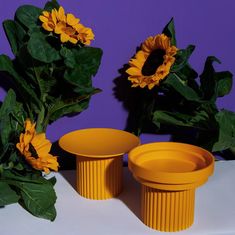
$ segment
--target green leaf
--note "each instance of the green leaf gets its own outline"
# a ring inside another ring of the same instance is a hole
[[[188,64],[188,60],[193,52],[195,48],[195,46],[193,45],[189,45],[186,49],[182,49],[178,51],[176,56],[176,60],[172,66],[171,69],[172,72],[176,72],[182,69],[184,69],[182,68]]]
[[[218,141],[215,143],[214,143],[212,151],[213,150],[214,152],[221,151],[227,149],[231,147],[235,147],[235,113],[230,111],[225,110],[221,110],[223,111],[218,112],[215,117],[217,122],[218,122],[219,128],[219,134]]]
[[[215,62],[220,63],[220,61],[215,57],[211,56],[207,58],[205,63],[204,70],[200,77],[201,86],[200,88],[203,93],[203,97],[205,100],[209,100],[215,102],[217,98],[217,97],[221,97],[228,94],[231,90],[232,86],[232,77],[233,75],[228,71],[216,72],[213,66],[214,61]]]
[[[42,62],[49,63],[59,60],[60,58],[59,52],[47,42],[46,38],[42,33],[38,32],[34,32],[31,36],[29,41],[28,44],[28,50],[30,54],[33,58]]]
[[[37,96],[35,92],[27,82],[16,72],[12,62],[9,57],[8,57],[5,55],[0,55],[0,71],[6,72],[7,73],[12,77],[15,84],[17,90],[20,94],[22,99],[23,99],[25,104],[30,102],[31,104],[32,102],[36,105],[40,107],[41,103]]]
[[[165,111],[155,111],[153,115],[153,123],[159,127],[160,127],[160,124],[165,124],[177,126],[187,126],[188,128],[188,124],[187,123],[190,118],[190,116],[189,115],[185,115],[181,113],[173,113]]]
[[[158,126],[162,123],[169,125],[187,127],[201,129],[207,129],[209,120],[210,120],[208,115],[205,111],[201,110],[200,110],[191,115],[186,114],[177,112],[159,111],[155,111],[153,117],[153,123]]]
[[[27,49],[27,46],[25,44],[20,50],[17,58],[20,64],[21,68],[23,68],[25,76],[24,77],[34,88],[35,92],[37,92],[38,96],[39,96],[41,101],[45,102],[47,94],[47,93],[51,91],[54,86],[55,84],[56,86],[57,81],[53,75],[52,77],[52,71],[51,67],[53,67],[49,64],[45,64],[34,59],[32,57],[29,53]],[[20,58],[24,58],[24,61],[20,60]]]
[[[70,83],[77,86],[88,83],[92,75],[94,76],[97,72],[98,68],[99,68],[102,55],[102,50],[98,48],[88,47],[84,47],[77,50],[73,49],[72,54],[70,53],[61,52],[65,58],[65,63],[68,67],[65,74],[65,79]]]
[[[19,50],[19,48],[23,45],[24,41],[24,37],[26,36],[26,32],[25,31],[21,25],[15,21],[11,20],[7,20],[3,22],[4,29],[8,39],[9,43],[10,43],[13,54],[15,54],[16,55]]]
[[[171,45],[177,46],[176,45],[176,40],[175,33],[174,20],[172,17],[171,19],[165,27],[166,28],[164,28],[162,33],[163,33],[167,36],[171,38]]]
[[[57,9],[58,10],[60,6],[58,2],[55,0],[51,0],[53,1],[49,1],[45,4],[44,9],[48,11],[51,11],[53,9]]]
[[[233,75],[228,71],[224,71],[226,72],[220,72],[216,73],[215,78],[217,82],[217,86],[216,88],[217,92],[216,92],[218,97],[222,97],[230,93],[230,92],[232,88],[233,79]]]
[[[195,90],[188,86],[187,81],[186,81],[182,79],[175,73],[170,73],[167,78],[163,82],[163,84],[165,84],[169,86],[176,91],[187,100],[191,101],[200,102],[201,100],[199,96]]]
[[[51,220],[54,220],[56,216],[56,213],[54,205],[56,201],[56,196],[55,192],[53,188],[55,182],[54,178],[47,180],[41,175],[41,172],[34,171],[30,173],[19,174],[19,172],[11,170],[5,170],[2,175],[2,180],[11,186],[14,186],[20,198],[19,202],[23,207],[35,216]]]
[[[33,28],[37,27],[37,23],[39,19],[40,14],[41,16],[42,9],[39,8],[31,5],[23,5],[18,8],[15,14],[15,17],[18,21],[29,29],[33,29]]]
[[[80,113],[81,112],[88,107],[89,100],[92,94],[84,96],[79,96],[76,98],[63,100],[61,99],[56,100],[53,104],[48,110],[48,116],[47,118],[49,122],[52,122],[58,119],[63,116],[70,114]]]
[[[12,190],[8,184],[6,182],[0,181],[0,207],[14,203],[18,202],[19,198],[19,197],[16,193],[16,192]]]
[[[13,134],[21,131],[23,126],[23,121],[25,117],[23,108],[22,104],[16,101],[16,96],[14,91],[10,89],[0,109],[0,130],[1,142],[3,145],[7,145],[12,140],[10,139],[12,135]],[[21,126],[19,122],[19,120],[21,122]],[[17,129],[20,128],[20,130]]]
[[[44,184],[24,183],[20,183],[19,185],[20,193],[22,201],[21,202],[22,206],[35,216],[51,220],[53,221],[56,217],[56,213],[54,205],[56,201],[56,195],[52,184]]]
[[[203,72],[200,76],[201,90],[203,93],[203,98],[207,100],[210,100],[215,101],[216,97],[216,87],[215,72],[213,65],[214,62],[220,63],[220,62],[216,57],[210,56],[211,57],[207,57],[204,68]]]

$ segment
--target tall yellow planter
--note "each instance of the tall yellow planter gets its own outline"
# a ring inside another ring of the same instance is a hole
[[[134,135],[124,131],[107,128],[92,128],[88,129],[84,129],[71,132],[63,136],[59,141],[59,145],[65,150],[76,155],[77,175],[77,190],[80,195],[86,198],[99,200],[112,198],[118,195],[122,190],[122,186],[123,176],[122,171],[123,159],[123,155],[128,152],[133,148],[139,145],[139,138]]]
[[[134,176],[142,185],[141,200],[141,219],[147,226],[160,231],[173,232],[185,229],[191,226],[194,220],[194,211],[195,189],[206,182],[209,176],[213,173],[214,165],[214,158],[212,154],[201,148],[191,145],[179,143],[167,142],[162,142],[158,143],[145,144],[134,149],[129,153],[128,161],[128,165]]]

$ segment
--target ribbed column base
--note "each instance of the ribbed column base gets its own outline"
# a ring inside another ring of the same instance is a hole
[[[152,228],[161,231],[170,232],[174,232],[186,229],[192,225],[194,220],[194,209],[195,189],[188,190],[184,191],[164,191],[152,188],[142,185],[141,206],[141,215],[143,223]]]
[[[77,156],[77,190],[80,195],[86,198],[100,200],[116,197],[121,191],[122,189],[122,171],[123,157],[119,156],[112,158],[95,158],[83,157]]]

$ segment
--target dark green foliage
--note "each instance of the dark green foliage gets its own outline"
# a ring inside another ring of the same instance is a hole
[[[51,11],[53,8],[60,9],[57,0],[53,0],[46,3],[43,9],[29,5],[22,6],[17,9],[14,20],[7,20],[3,22],[4,29],[15,58],[11,59],[5,55],[0,55],[0,72],[8,74],[7,78],[13,83],[13,89],[10,89],[0,109],[0,206],[4,206],[12,203],[18,202],[27,210],[34,215],[45,219],[54,220],[56,216],[55,204],[56,200],[56,195],[53,187],[55,183],[55,177],[46,181],[41,172],[34,169],[28,164],[15,145],[19,142],[20,135],[24,130],[24,122],[28,117],[32,122],[36,122],[36,129],[37,133],[46,132],[47,125],[65,115],[77,114],[88,108],[91,96],[101,91],[101,90],[92,86],[92,78],[97,72],[100,65],[102,54],[102,50],[98,48],[87,47],[80,42],[75,45],[69,43],[61,43],[59,36],[50,32],[45,31],[42,27],[42,22],[38,19],[43,10]]]

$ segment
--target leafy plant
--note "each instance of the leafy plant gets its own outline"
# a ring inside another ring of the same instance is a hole
[[[80,113],[88,107],[91,96],[102,90],[93,87],[91,78],[96,74],[99,67],[102,55],[102,49],[89,46],[90,41],[94,39],[94,35],[91,29],[86,27],[80,23],[79,19],[70,14],[65,14],[64,10],[57,1],[53,0],[46,3],[43,9],[29,5],[20,6],[16,11],[14,20],[4,20],[3,26],[14,56],[13,60],[6,55],[0,55],[0,72],[7,74],[6,78],[10,79],[12,86],[0,107],[0,206],[18,202],[33,215],[54,221],[56,213],[54,205],[56,201],[56,195],[53,187],[56,181],[54,177],[46,179],[43,172],[49,173],[49,169],[58,170],[58,164],[55,157],[48,152],[51,144],[45,137],[46,127],[51,123],[63,116]],[[37,138],[43,144],[44,148],[39,149],[35,143]]]
[[[188,61],[196,46],[190,45],[185,49],[177,49],[177,53],[171,57],[171,61],[167,61],[166,56],[170,56],[168,51],[172,48],[177,46],[173,19],[171,19],[160,36],[150,37],[143,43],[141,49],[129,63],[129,67],[126,71],[128,78],[131,82],[128,86],[132,85],[135,90],[133,94],[135,101],[135,105],[129,114],[129,119],[136,122],[128,130],[139,135],[144,132],[159,133],[163,132],[181,135],[187,135],[187,138],[179,138],[183,141],[186,141],[203,147],[213,152],[220,152],[235,147],[235,113],[224,109],[220,110],[216,104],[217,99],[226,95],[231,91],[232,85],[232,74],[228,71],[217,72],[213,65],[220,62],[215,56],[209,56],[206,60],[203,72],[199,77]],[[141,62],[141,58],[139,53],[144,53],[147,58],[143,63],[142,67],[139,66]],[[158,73],[159,66],[164,66],[162,71],[166,74],[162,77]],[[159,37],[167,45],[167,49],[158,43]],[[147,63],[150,63],[149,73],[143,70]],[[161,61],[162,63],[156,67],[157,61]],[[156,53],[162,49],[164,53]]]

